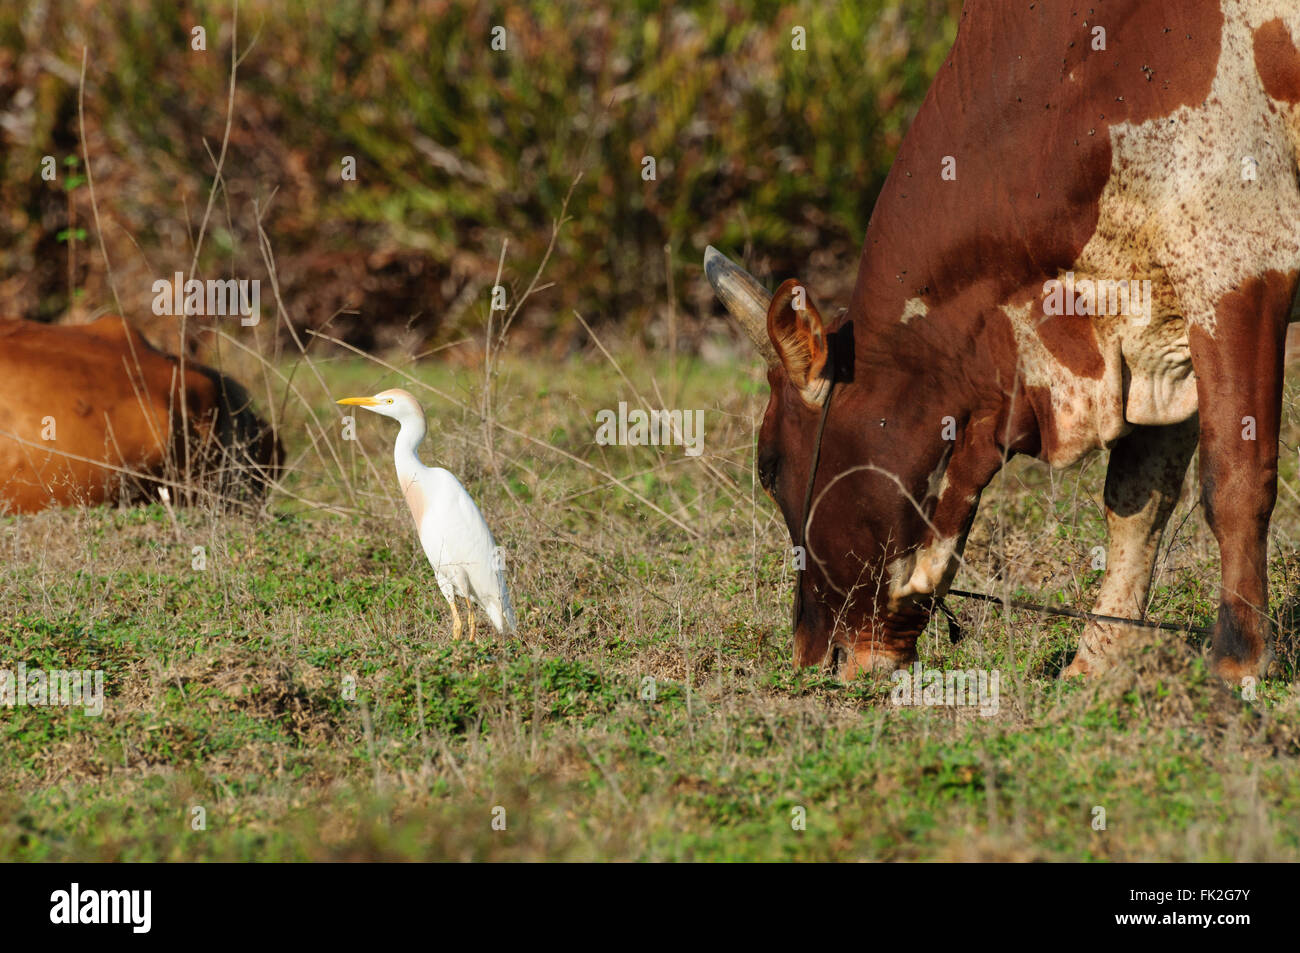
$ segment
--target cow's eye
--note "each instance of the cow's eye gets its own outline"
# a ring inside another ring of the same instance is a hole
[[[779,467],[779,456],[774,453],[761,455],[758,461],[758,474],[761,485],[771,493],[774,489],[776,478]]]

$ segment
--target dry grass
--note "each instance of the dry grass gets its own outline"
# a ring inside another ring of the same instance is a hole
[[[654,390],[665,369],[643,360],[546,365],[500,356],[494,467],[483,442],[481,372],[411,365],[431,421],[424,457],[454,470],[480,502],[507,556],[523,640],[451,644],[445,610],[392,486],[389,421],[360,419],[358,446],[341,441],[329,397],[378,390],[403,378],[373,363],[322,352],[297,404],[286,402],[281,423],[294,464],[268,514],[180,508],[175,529],[163,507],[58,511],[0,522],[0,617],[10,660],[49,667],[103,667],[109,688],[104,718],[56,709],[13,709],[6,714],[0,856],[12,858],[887,859],[1295,859],[1300,838],[1296,693],[1291,661],[1247,703],[1206,673],[1200,647],[1169,636],[1143,643],[1111,679],[1077,686],[1054,678],[1077,637],[1076,624],[971,605],[960,608],[970,634],[955,647],[935,625],[920,646],[927,666],[1001,670],[1001,711],[987,719],[967,709],[894,707],[887,684],[842,685],[789,667],[787,537],[752,481],[750,439],[764,399],[756,370],[682,362],[673,406],[707,408],[706,455],[693,461],[674,449],[595,447],[594,411]],[[1100,460],[1075,475],[1016,461],[988,492],[960,586],[1003,586],[1084,606],[1096,583],[1088,551],[1100,537]],[[1206,529],[1183,504],[1155,609],[1204,622],[1212,614],[1217,565]],[[1279,544],[1275,601],[1284,613],[1295,564]],[[1282,501],[1276,523],[1280,544],[1294,525],[1295,505]],[[190,830],[192,807],[206,808],[207,830]],[[205,546],[207,569],[191,569],[192,545]],[[1107,830],[1091,828],[1096,806],[1107,810]],[[807,830],[790,827],[797,807],[806,810]],[[506,830],[491,827],[495,807],[505,808]],[[652,677],[655,700],[640,697]]]

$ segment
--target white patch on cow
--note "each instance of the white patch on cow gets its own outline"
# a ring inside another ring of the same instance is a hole
[[[907,557],[896,560],[889,566],[891,608],[897,608],[909,599],[936,594],[951,576],[955,565],[959,540],[958,536],[950,536],[923,545]]]
[[[1197,411],[1198,403],[1195,376],[1192,369],[1186,322],[1179,316],[1170,315],[1145,327],[1124,323],[1119,328],[1121,350],[1127,374],[1127,390],[1124,396],[1125,418],[1128,423],[1140,425],[1165,425],[1184,421]]]
[[[928,313],[928,307],[920,297],[914,297],[909,299],[905,302],[902,314],[899,321],[903,324],[908,324],[913,318],[920,317],[925,317]]]
[[[1224,23],[1218,69],[1206,102],[1137,124],[1111,126],[1112,174],[1102,194],[1097,229],[1081,254],[1074,270],[1117,279],[1152,277],[1159,296],[1161,287],[1174,298],[1175,313],[1213,333],[1216,321],[1215,306],[1223,295],[1268,270],[1290,271],[1300,266],[1300,193],[1296,181],[1296,152],[1300,145],[1300,109],[1289,103],[1270,103],[1261,85],[1254,58],[1253,30],[1280,17],[1293,37],[1300,36],[1300,10],[1294,0],[1243,0],[1223,3]],[[1188,400],[1178,382],[1186,377],[1169,371],[1168,353],[1139,353],[1148,342],[1140,338],[1124,347],[1126,362],[1148,369],[1153,384],[1134,400],[1134,411],[1164,418],[1181,412]],[[1255,181],[1242,179],[1239,162],[1244,153],[1259,162]],[[1150,343],[1158,351],[1170,343],[1167,335],[1156,334]]]
[[[947,492],[950,485],[947,472],[947,468],[951,457],[946,453],[927,479],[927,498],[932,497],[937,499]]]
[[[891,562],[887,566],[890,600],[890,609],[897,609],[901,603],[911,595],[907,588],[915,567],[918,551],[914,551]]]
[[[1015,333],[1022,376],[1028,386],[1049,389],[1058,445],[1045,448],[1045,457],[1052,466],[1068,466],[1090,450],[1107,447],[1133,425],[1166,425],[1184,421],[1197,411],[1198,400],[1184,318],[1176,312],[1176,302],[1165,283],[1153,299],[1151,320],[1137,320],[1121,315],[1097,315],[1092,320],[1092,329],[1105,366],[1100,380],[1077,375],[1055,358],[1038,335],[1041,309],[1036,302],[1020,306],[1003,306]]]
[[[1056,359],[1040,338],[1038,325],[1042,318],[1039,302],[1035,300],[1023,305],[1004,305],[1003,310],[1010,321],[1017,344],[1019,366],[1025,386],[1047,389],[1057,439],[1055,444],[1043,447],[1043,456],[1052,467],[1067,467],[1091,450],[1110,445],[1127,430],[1122,403],[1123,381],[1121,349],[1117,340],[1098,341],[1106,367],[1100,379],[1076,375]],[[1107,318],[1097,318],[1096,323],[1106,322]]]
[[[1003,305],[1016,336],[1020,366],[1026,385],[1048,389],[1056,439],[1042,454],[1052,466],[1068,466],[1090,450],[1108,446],[1133,425],[1166,425],[1186,420],[1197,411],[1196,381],[1191,364],[1188,329],[1194,323],[1212,334],[1216,324],[1215,306],[1223,295],[1269,270],[1287,272],[1300,268],[1300,191],[1296,178],[1296,154],[1300,149],[1300,106],[1267,100],[1254,59],[1253,30],[1280,17],[1293,37],[1300,36],[1300,12],[1293,0],[1248,0],[1226,4],[1218,69],[1206,101],[1142,123],[1111,126],[1112,173],[1101,197],[1097,228],[1073,265],[1074,281],[1151,281],[1152,313],[1139,320],[1114,314],[1095,315],[1091,324],[1105,367],[1100,381],[1075,375],[1052,355],[1037,334],[1042,299],[1023,305]],[[1240,155],[1249,154],[1259,165],[1253,181],[1240,175]]]

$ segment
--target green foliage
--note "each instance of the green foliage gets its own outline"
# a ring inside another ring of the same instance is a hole
[[[529,319],[553,331],[571,325],[571,307],[593,320],[643,322],[668,295],[664,247],[670,247],[679,305],[688,305],[705,243],[751,252],[782,273],[803,269],[814,250],[832,251],[849,274],[877,193],[904,131],[954,36],[957,0],[853,0],[785,5],[758,0],[601,4],[570,0],[530,4],[388,3],[246,0],[240,6],[240,66],[223,199],[200,264],[204,271],[262,271],[251,206],[277,191],[267,223],[274,250],[283,258],[371,253],[420,255],[441,275],[491,280],[504,240],[511,242],[506,274],[518,293],[543,257],[554,221],[577,174],[582,173],[547,278],[555,282]],[[228,3],[111,0],[88,7],[65,0],[36,15],[8,6],[0,16],[0,34],[16,63],[52,55],[74,72],[84,43],[88,48],[86,110],[100,202],[142,248],[187,263],[188,249],[167,246],[204,205],[225,123],[231,33]],[[49,78],[33,111],[31,132],[0,155],[0,195],[16,214],[0,221],[0,278],[23,267],[38,244],[46,184],[32,174],[42,154],[69,155],[68,192],[80,185],[75,84]],[[121,269],[140,254],[122,235],[107,235]],[[416,308],[393,314],[376,298],[364,320],[406,322]],[[490,29],[507,26],[508,51],[490,50]],[[190,29],[207,28],[207,52],[190,50]],[[358,181],[339,180],[343,156],[357,159]],[[642,181],[644,156],[657,159],[657,180]],[[306,301],[295,317],[313,324],[323,320]],[[794,27],[806,29],[807,50],[791,49]],[[46,296],[67,293],[51,280]],[[439,312],[434,299],[415,307]]]

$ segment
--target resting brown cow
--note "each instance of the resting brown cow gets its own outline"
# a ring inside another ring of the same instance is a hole
[[[50,506],[155,499],[158,487],[173,483],[203,487],[227,498],[263,489],[283,454],[275,434],[252,412],[247,390],[226,376],[195,363],[185,364],[183,403],[179,360],[153,348],[120,317],[105,317],[85,326],[53,326],[21,320],[0,320],[0,512],[33,512]]]
[[[710,281],[767,359],[771,396],[758,441],[758,473],[807,553],[794,635],[796,663],[815,664],[833,653],[845,657],[848,673],[915,660],[917,637],[956,571],[981,492],[1010,454],[1027,453],[1064,467],[1094,448],[1111,449],[1104,496],[1110,547],[1096,612],[1129,619],[1145,614],[1158,543],[1199,439],[1203,511],[1219,543],[1223,584],[1212,648],[1215,669],[1231,679],[1260,674],[1271,658],[1266,563],[1268,526],[1276,494],[1284,337],[1300,268],[1300,10],[1295,0],[1133,0],[1079,5],[1021,0],[970,0],[955,43],[903,143],[868,226],[854,292],[844,315],[826,323],[793,280],[771,294],[712,248],[705,258]],[[1087,624],[1069,673],[1097,672],[1134,627],[1097,621]],[[832,395],[815,473],[812,454],[828,394]]]

